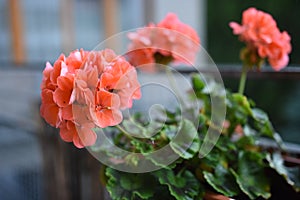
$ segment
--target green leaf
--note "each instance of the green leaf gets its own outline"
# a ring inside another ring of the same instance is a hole
[[[148,199],[153,196],[155,191],[154,189],[155,187],[158,183],[155,178],[150,174],[149,173],[145,174],[137,174],[121,172],[108,167],[107,169],[106,167],[106,175],[108,178],[106,187],[110,195],[113,200],[123,200],[144,199]]]
[[[257,108],[253,108],[252,111],[252,116],[255,121],[255,126],[258,130],[260,134],[268,137],[273,138],[274,133],[274,129],[270,121],[269,120],[268,115],[263,111],[262,110]]]
[[[211,170],[215,168],[216,168],[216,167],[219,163],[220,160],[224,158],[221,157],[224,156],[221,151],[219,151],[215,148],[213,149],[212,150],[212,151],[203,158],[201,159],[201,163],[204,167],[205,165],[207,169],[211,169]],[[206,170],[205,167],[204,170]]]
[[[176,200],[176,198],[170,194],[168,187],[169,186],[163,185],[162,185],[158,183],[157,187],[155,188],[155,192],[154,196],[149,198],[149,200]]]
[[[287,183],[294,187],[294,189],[299,190],[300,190],[299,168],[286,167],[284,164],[284,161],[280,153],[278,152],[276,152],[271,155],[272,154],[268,154],[266,158],[268,162],[270,167],[272,168],[287,181]],[[298,177],[297,175],[298,172]]]
[[[176,135],[178,131],[178,126],[176,125],[169,125],[165,127],[164,132],[165,133],[167,138],[169,139],[167,140],[172,140],[172,137],[173,139]]]
[[[175,111],[175,112],[170,111],[168,110],[164,110],[164,114],[165,114],[167,118],[166,120],[166,124],[168,124],[177,123],[181,118],[180,119],[181,113],[181,109],[177,108]]]
[[[238,93],[234,93],[233,95],[232,93],[233,100],[238,104],[238,108],[242,110],[242,112],[249,115],[252,112],[250,103],[247,98],[243,95]]]
[[[222,151],[227,153],[231,150],[236,150],[236,146],[231,140],[229,137],[224,137],[222,134],[221,137],[220,136],[217,142],[216,147]]]
[[[136,149],[137,150],[143,154],[145,155],[146,154],[153,151],[154,150],[153,146],[148,143],[142,141],[136,140],[132,140],[131,143]]]
[[[213,173],[205,171],[203,173],[204,177],[209,184],[210,185],[218,192],[223,194],[226,196],[231,197],[236,195],[240,193],[239,187],[235,181],[235,178],[230,171],[221,164],[219,163],[215,169]]]
[[[159,156],[154,156],[156,157],[150,156],[146,156],[146,160],[147,159],[151,160],[152,163],[159,167],[167,169],[174,169],[177,165],[178,164],[183,162],[185,160],[181,158],[177,159],[177,155],[171,154],[167,152],[164,152],[165,155],[160,154]],[[176,160],[167,166],[166,165],[166,164],[166,160]]]
[[[256,131],[251,127],[247,124],[243,127],[243,131],[245,135],[245,136],[250,137],[252,137],[254,139],[253,137],[257,135],[257,131]]]
[[[139,158],[140,159],[138,155],[134,154],[131,154],[127,155],[124,159],[125,163],[128,165],[133,166],[137,166],[139,162]]]
[[[270,191],[270,186],[269,181],[266,177],[266,176],[264,172],[264,166],[265,168],[263,161],[264,156],[262,154],[254,152],[247,152],[241,151],[240,153],[239,151],[238,167],[237,172],[232,169],[230,170],[235,177],[238,184],[241,190],[246,194],[247,194],[250,199],[254,199],[260,197],[260,196],[267,199],[271,196]]]
[[[189,159],[193,157],[195,154],[199,152],[200,144],[200,140],[196,129],[192,122],[186,119],[183,119],[179,130],[175,137],[171,140],[170,145],[174,152],[178,154],[181,157],[185,159]]]
[[[205,84],[201,79],[199,75],[200,74],[192,74],[191,80],[194,90],[198,91],[202,91],[204,89],[205,85]]]
[[[192,74],[191,80],[193,89],[191,95],[192,99],[194,99],[195,98],[194,95],[196,95],[196,98],[197,98],[200,99],[204,100],[206,98],[206,94],[203,93],[203,89],[205,88],[205,84],[201,79],[199,75],[200,74]]]
[[[265,122],[269,120],[269,119],[266,113],[260,109],[256,108],[253,108],[252,110],[252,114],[253,118],[257,121]]]
[[[294,186],[294,189],[298,192],[300,192],[300,170],[299,166],[294,166],[296,167],[286,167],[286,168],[288,172],[289,179],[293,181],[294,183],[293,188]]]
[[[144,127],[139,123],[135,121],[132,119],[126,120],[128,119],[124,119],[122,123],[122,124],[127,132],[129,132],[133,135],[139,137],[140,137],[144,135],[146,131]]]
[[[253,137],[249,136],[242,136],[241,138],[237,140],[236,145],[239,149],[244,149],[248,147],[256,145],[255,144],[255,139]]]
[[[230,135],[234,132],[237,125],[241,125],[243,126],[248,122],[248,118],[251,114],[251,106],[247,98],[244,96],[240,94],[233,93],[233,95],[231,92],[227,92],[227,97],[226,101],[227,109],[226,119],[230,122],[230,126],[228,129],[228,134]]]
[[[203,195],[204,191],[203,192],[203,187],[201,187],[201,185],[195,177],[190,171],[186,170],[185,170],[181,172],[176,175],[175,174],[173,170],[162,169],[160,170],[159,170],[154,173],[155,175],[158,179],[161,184],[166,185],[167,185],[172,196],[173,196],[178,200],[192,200],[199,195]]]

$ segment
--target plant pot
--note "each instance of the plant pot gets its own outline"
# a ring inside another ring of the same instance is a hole
[[[232,199],[223,195],[211,192],[206,192],[204,198],[206,200],[229,200]]]

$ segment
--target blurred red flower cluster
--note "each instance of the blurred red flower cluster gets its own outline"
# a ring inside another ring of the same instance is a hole
[[[171,61],[175,63],[182,63],[190,65],[194,63],[196,56],[197,51],[199,50],[200,40],[197,33],[193,28],[188,25],[181,22],[175,14],[169,13],[163,20],[156,25],[151,23],[146,27],[139,29],[138,31],[129,33],[128,37],[131,41],[129,46],[127,55],[129,59],[130,63],[137,67],[145,64],[149,64],[146,69],[149,70],[149,66],[154,63],[159,63],[166,64]],[[168,58],[166,62],[162,60]],[[159,58],[155,55],[160,54]]]
[[[291,51],[291,46],[290,41],[291,39],[289,35],[286,31],[280,32],[277,26],[276,22],[271,15],[262,11],[258,10],[254,8],[249,8],[243,12],[242,21],[241,25],[235,22],[232,22],[228,25],[233,29],[233,33],[240,36],[240,40],[246,43],[248,50],[256,52],[252,55],[257,55],[261,58],[267,58],[270,65],[277,71],[288,65],[289,59],[288,55]],[[255,63],[257,58],[253,57],[251,62]]]

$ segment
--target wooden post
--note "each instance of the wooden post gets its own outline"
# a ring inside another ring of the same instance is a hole
[[[108,199],[105,195],[107,194],[104,187],[101,185],[99,176],[100,172],[101,163],[97,160],[85,149],[78,149],[72,144],[64,142],[59,136],[58,129],[51,127],[42,120],[40,123],[41,125],[40,132],[37,132],[38,139],[41,149],[42,161],[43,163],[44,199],[49,200],[55,199],[72,200],[83,200],[87,199],[92,200],[99,200]]]
[[[73,13],[74,7],[73,0],[62,0],[64,1],[59,1],[61,2],[60,11],[61,22],[62,44],[62,49],[65,54],[69,54],[72,50],[74,50],[75,45],[74,24],[74,17]]]
[[[23,18],[20,6],[20,4],[19,0],[9,0],[9,9],[10,21],[11,37],[13,56],[13,62],[16,64],[24,64],[26,59],[25,57],[25,53],[23,35],[23,27],[22,18]]]
[[[104,23],[105,39],[106,39],[113,35],[118,33],[120,30],[119,17],[118,0],[103,0],[103,7],[102,11],[104,15],[103,14]],[[116,51],[119,49],[120,42],[116,37],[115,39],[107,41],[107,48],[111,48]]]

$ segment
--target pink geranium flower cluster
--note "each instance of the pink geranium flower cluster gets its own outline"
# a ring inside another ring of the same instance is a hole
[[[260,58],[267,58],[269,62],[273,69],[277,71],[283,68],[288,64],[289,60],[288,54],[291,52],[291,46],[290,41],[291,39],[289,35],[286,31],[280,32],[275,21],[270,14],[258,10],[254,8],[249,8],[243,12],[242,21],[241,25],[235,22],[232,22],[228,25],[233,29],[233,33],[240,36],[240,40],[246,43],[249,50],[253,50]]]
[[[149,64],[157,62],[160,63],[165,64],[171,61],[183,63],[190,64],[194,63],[198,49],[200,44],[200,40],[195,30],[191,27],[186,24],[182,23],[175,14],[169,13],[163,20],[156,25],[151,22],[148,26],[138,30],[137,32],[132,32],[128,34],[128,38],[131,40],[131,44],[129,46],[127,55],[130,62],[135,66],[139,66],[145,64]],[[157,57],[158,53],[160,55]]]
[[[60,135],[63,140],[67,142],[73,142],[76,147],[80,148],[94,144],[96,140],[96,135],[93,130],[96,126],[103,127],[118,125],[122,120],[122,116],[121,109],[132,107],[132,100],[141,98],[140,85],[138,81],[135,68],[131,65],[122,57],[116,55],[112,50],[106,49],[107,50],[89,52],[81,50],[77,50],[70,53],[68,57],[61,55],[53,66],[48,62],[43,72],[43,78],[41,86],[41,95],[42,103],[40,109],[41,115],[50,125],[60,129]]]

